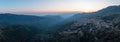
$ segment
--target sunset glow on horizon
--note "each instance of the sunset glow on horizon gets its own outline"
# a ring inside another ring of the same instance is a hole
[[[120,5],[120,1],[118,0],[0,0],[0,12],[6,13],[4,12],[17,13],[34,13],[39,12],[37,13],[42,12],[94,12],[106,7],[113,5]]]

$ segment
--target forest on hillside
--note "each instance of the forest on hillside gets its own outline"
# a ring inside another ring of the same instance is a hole
[[[108,7],[103,9],[96,12],[88,13],[78,13],[66,19],[61,18],[63,17],[57,16],[35,16],[21,15],[9,14],[11,13],[0,14],[0,42],[120,42],[120,6],[110,6]]]

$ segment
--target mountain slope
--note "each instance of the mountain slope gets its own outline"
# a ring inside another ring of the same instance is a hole
[[[120,42],[120,37],[119,39],[120,35],[120,31],[119,33],[120,29],[120,9],[119,11],[120,7],[120,6],[112,6],[108,7],[99,11],[98,11],[94,13],[89,13],[92,15],[85,16],[82,20],[81,18],[79,19],[80,18],[75,18],[76,20],[72,22],[70,22],[65,25],[60,27],[61,28],[63,29],[59,31],[55,34],[58,36],[55,36],[59,38],[57,39],[60,39],[60,41],[67,42],[65,41],[70,42],[75,42],[73,41],[78,42]],[[60,35],[62,37],[59,37]]]

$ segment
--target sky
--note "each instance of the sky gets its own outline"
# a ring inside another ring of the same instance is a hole
[[[101,9],[112,5],[120,5],[120,0],[0,0],[0,13],[35,13],[50,12],[93,12]]]

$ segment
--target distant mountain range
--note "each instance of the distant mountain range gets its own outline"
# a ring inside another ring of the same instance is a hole
[[[47,24],[55,22],[62,19],[62,17],[58,16],[39,16],[25,15],[19,15],[8,13],[4,13],[6,14],[0,14],[0,23],[4,23],[17,24],[42,24],[44,22],[45,23],[49,23]]]

